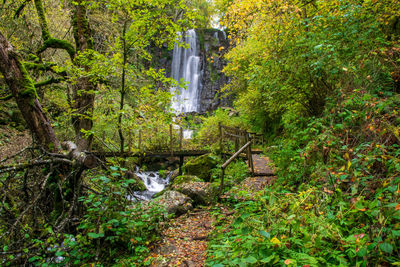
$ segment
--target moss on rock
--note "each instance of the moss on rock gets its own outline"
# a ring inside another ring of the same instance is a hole
[[[179,184],[173,186],[172,189],[182,193],[188,196],[193,200],[193,204],[196,205],[208,205],[212,203],[213,203],[216,198],[218,190],[218,188],[214,188],[211,183],[205,182],[191,182],[193,181],[185,183]]]
[[[187,175],[194,175],[204,181],[209,182],[211,181],[211,170],[217,166],[217,160],[208,154],[206,154],[188,162],[184,165],[184,173]]]
[[[191,175],[180,175],[182,176],[177,176],[174,180],[172,184],[172,185],[176,185],[184,183],[193,182],[202,182],[202,179],[198,178],[197,176]]]
[[[147,189],[144,183],[141,178],[136,175],[137,174],[131,173],[130,173],[128,177],[129,179],[129,188],[133,191],[143,191],[147,190]]]

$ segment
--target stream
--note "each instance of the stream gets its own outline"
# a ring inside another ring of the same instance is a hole
[[[158,171],[142,171],[137,167],[135,171],[135,173],[144,183],[147,189],[146,191],[135,191],[132,195],[127,197],[131,200],[136,201],[149,200],[157,193],[163,190],[168,184],[170,180],[170,178],[173,172],[171,172],[164,178],[161,177]]]

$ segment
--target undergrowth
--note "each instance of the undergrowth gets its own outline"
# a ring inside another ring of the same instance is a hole
[[[400,136],[399,95],[392,92],[375,93],[362,90],[355,90],[351,92],[343,92],[341,98],[329,100],[323,116],[319,118],[300,118],[286,125],[285,136],[278,140],[270,155],[277,167],[277,180],[273,186],[255,196],[254,200],[232,204],[237,214],[232,224],[220,222],[210,244],[208,266],[357,266],[400,265],[400,186]]]

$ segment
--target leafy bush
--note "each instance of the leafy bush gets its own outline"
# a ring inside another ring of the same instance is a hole
[[[219,123],[225,126],[234,127],[238,127],[243,129],[247,128],[245,123],[242,118],[238,117],[233,110],[218,108],[213,115],[208,117],[204,119],[203,123],[200,128],[196,137],[200,143],[210,145],[212,149],[216,150],[218,143],[218,139],[220,135],[219,132]]]
[[[315,187],[310,187],[306,190],[295,194],[284,190],[271,189],[259,194],[255,200],[240,203],[235,206],[237,216],[232,224],[218,226],[209,248],[209,253],[208,265],[213,266],[270,266],[274,265],[289,266],[364,266],[380,262],[399,263],[399,238],[400,232],[395,223],[400,217],[400,211],[394,207],[393,199],[394,193],[388,188],[380,190],[375,199],[367,200],[359,197],[353,202],[346,201],[342,192],[338,189],[334,192],[327,189],[321,190]]]
[[[143,265],[148,252],[148,245],[157,239],[160,228],[160,224],[166,218],[166,214],[160,206],[145,207],[139,202],[133,202],[127,198],[129,184],[134,183],[135,179],[121,179],[121,173],[127,170],[111,166],[109,172],[102,174],[97,174],[89,178],[89,186],[93,189],[79,199],[82,204],[85,213],[77,228],[78,232],[74,234],[57,235],[46,243],[41,245],[46,253],[32,257],[28,260],[33,264],[43,266],[63,266],[67,264],[79,265],[93,263],[111,264],[116,262],[133,263]]]

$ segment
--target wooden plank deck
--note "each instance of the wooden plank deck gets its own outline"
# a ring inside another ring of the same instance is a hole
[[[256,154],[255,155],[253,154],[252,156],[254,164],[254,172],[253,176],[275,176],[274,168],[271,161],[268,157],[262,155]]]
[[[209,153],[211,151],[205,150],[182,150],[180,151],[157,151],[135,152],[122,152],[124,153],[118,152],[92,152],[92,154],[98,157],[125,157],[123,158],[130,157],[152,157],[156,158],[177,157],[199,156]]]

